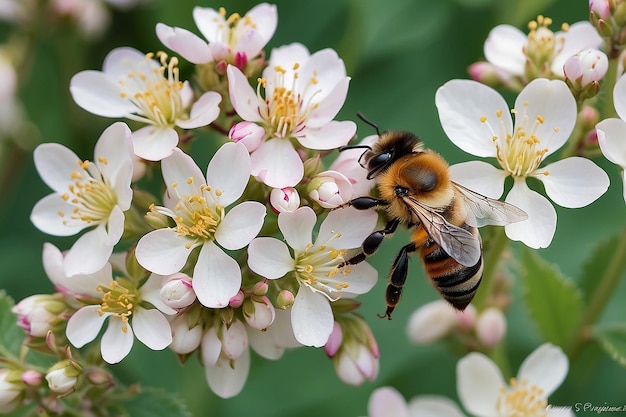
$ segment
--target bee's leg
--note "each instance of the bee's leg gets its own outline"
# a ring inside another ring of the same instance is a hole
[[[402,247],[392,265],[389,277],[389,283],[386,290],[386,298],[387,308],[384,315],[377,315],[381,318],[387,317],[390,321],[392,318],[391,314],[399,302],[402,292],[402,288],[405,283],[408,272],[408,263],[409,259],[408,254],[417,250],[417,245],[413,242]]]
[[[387,201],[369,196],[361,196],[363,197],[358,197],[351,200],[333,209],[334,210],[352,206],[356,209],[360,210],[364,210],[376,208],[380,206],[388,205]]]
[[[400,221],[399,219],[394,219],[387,223],[384,229],[373,232],[363,241],[360,252],[337,266],[340,268],[349,265],[354,265],[364,261],[368,257],[372,255],[378,248],[382,242],[386,234],[390,234],[394,232],[398,226]]]

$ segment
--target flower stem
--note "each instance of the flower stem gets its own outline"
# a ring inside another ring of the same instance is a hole
[[[571,360],[578,355],[584,346],[589,340],[590,330],[591,326],[598,320],[619,283],[623,272],[626,267],[626,229],[622,235],[616,247],[611,260],[604,274],[601,278],[601,282],[596,288],[584,312],[577,332],[569,345],[568,355]]]
[[[617,71],[619,58],[614,58],[609,60],[609,66],[606,74],[602,80],[602,92],[601,92],[603,100],[600,116],[601,120],[606,118],[615,117],[616,113],[614,108],[613,93],[614,88],[617,81]]]
[[[484,310],[488,305],[489,298],[492,294],[496,276],[497,266],[502,254],[507,247],[509,241],[502,227],[491,227],[491,238],[488,242],[489,246],[483,253],[483,275],[479,289],[475,295],[473,303],[478,311]]]

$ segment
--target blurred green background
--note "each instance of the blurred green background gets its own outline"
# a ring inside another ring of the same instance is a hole
[[[312,51],[333,47],[345,61],[352,80],[347,101],[338,118],[355,120],[359,110],[384,128],[404,129],[418,133],[427,145],[453,163],[471,159],[447,140],[440,127],[434,102],[435,89],[451,78],[467,78],[466,66],[483,58],[482,45],[491,27],[506,22],[525,30],[526,23],[540,14],[553,17],[555,32],[563,21],[571,23],[588,18],[588,2],[581,0],[319,0],[314,2],[277,0],[279,27],[267,48],[300,41]],[[136,343],[130,356],[112,368],[125,382],[137,381],[177,393],[196,417],[207,416],[358,416],[367,414],[367,401],[372,390],[381,385],[394,385],[407,399],[420,394],[442,394],[457,401],[455,375],[456,356],[443,344],[416,347],[410,344],[405,334],[406,321],[415,308],[438,297],[423,275],[418,259],[413,260],[403,300],[390,322],[376,317],[384,308],[385,275],[396,251],[406,242],[407,234],[399,231],[371,260],[381,273],[378,285],[362,299],[361,311],[372,328],[381,351],[379,379],[356,388],[341,383],[322,349],[304,348],[287,352],[281,360],[273,363],[254,355],[249,379],[241,395],[224,401],[209,391],[202,369],[194,357],[182,368],[171,351],[153,352]],[[91,115],[74,104],[67,89],[72,75],[83,69],[100,69],[105,55],[114,47],[131,45],[145,52],[163,49],[153,30],[158,21],[197,32],[191,13],[194,6],[225,7],[228,13],[244,13],[258,2],[248,1],[155,0],[132,11],[114,13],[111,26],[102,39],[88,42],[72,27],[52,27],[42,24],[35,36],[35,52],[19,93],[30,119],[37,127],[44,142],[62,142],[84,158],[91,158],[96,140],[112,120]],[[66,250],[74,240],[47,236],[32,227],[28,217],[34,204],[49,192],[33,168],[31,149],[10,149],[10,163],[2,172],[3,195],[0,204],[0,287],[17,301],[31,294],[49,292],[53,289],[43,271],[41,260],[42,243],[49,241]],[[607,171],[612,181],[609,191],[591,206],[575,210],[557,208],[559,220],[552,246],[538,253],[575,280],[584,258],[598,242],[623,229],[626,222],[621,178],[616,167],[601,159],[595,161]],[[622,406],[626,403],[626,369],[589,347],[572,367],[567,380],[550,400],[553,405],[573,405],[577,402]],[[525,357],[543,342],[528,316],[521,299],[521,286],[516,282],[513,305],[507,313],[508,324],[507,345],[514,371]],[[622,282],[601,321],[609,323],[626,319],[626,287]],[[372,129],[358,120],[360,138],[372,134]],[[2,40],[10,34],[11,25],[0,25]],[[182,63],[183,80],[191,74],[192,66]],[[29,147],[34,138],[23,138],[22,146]]]

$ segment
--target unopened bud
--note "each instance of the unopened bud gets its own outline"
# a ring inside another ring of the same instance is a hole
[[[480,314],[476,323],[476,333],[479,340],[487,347],[492,347],[498,344],[504,336],[506,332],[506,320],[501,310],[492,307],[485,310]]]
[[[100,368],[90,368],[86,373],[86,377],[89,382],[93,385],[100,386],[109,386],[113,385],[113,378],[111,374]]]
[[[343,341],[343,332],[341,327],[335,320],[333,327],[333,329],[329,338],[324,347],[327,355],[331,358],[335,356],[340,348]]]
[[[183,273],[177,273],[167,277],[168,281],[163,284],[159,294],[162,301],[168,306],[173,309],[177,310],[190,306],[196,299],[196,295],[193,289],[191,279],[189,276]]]
[[[279,189],[273,189],[270,193],[269,199],[270,205],[274,212],[278,213],[285,212],[292,212],[296,210],[300,205],[300,198],[298,193],[295,188],[289,187]]]
[[[266,295],[269,287],[266,279],[262,281],[260,281],[255,284],[252,290],[252,293],[257,296],[262,296]]]
[[[145,221],[154,229],[168,228],[170,226],[168,217],[154,210],[149,210],[144,217]]]
[[[307,191],[310,198],[325,208],[336,208],[348,202],[352,196],[352,188],[349,180],[341,173],[334,171],[324,171],[313,178],[307,187]]]
[[[583,89],[591,83],[600,81],[604,76],[608,69],[608,58],[602,51],[594,49],[586,49],[570,57],[565,63],[563,68],[566,79],[575,84],[578,88]]]
[[[22,300],[12,308],[12,312],[18,315],[18,326],[25,330],[29,336],[36,337],[46,337],[48,331],[52,330],[55,325],[63,320],[63,314],[67,309],[67,305],[58,296],[52,295],[32,295]]]
[[[27,370],[21,375],[21,379],[24,384],[28,386],[35,387],[37,387],[41,385],[43,381],[43,376],[40,372],[33,370]]]
[[[8,369],[0,368],[0,410],[4,413],[8,413],[17,409],[22,403],[24,395],[24,387],[21,383],[20,378],[17,371]]]
[[[277,307],[284,310],[285,309],[293,305],[295,299],[294,295],[291,291],[287,290],[281,290],[278,295],[276,301]]]
[[[238,293],[229,300],[229,307],[234,308],[239,308],[243,303],[245,299],[245,294],[241,291],[238,292]]]
[[[222,343],[222,351],[230,360],[236,360],[240,358],[248,347],[248,340],[246,330],[244,324],[238,320],[234,320],[230,326],[223,326],[221,329],[221,333],[219,337]]]
[[[203,336],[203,328],[201,324],[190,325],[189,317],[185,314],[181,314],[175,318],[171,323],[172,335],[172,342],[169,346],[170,349],[176,353],[182,355],[189,354],[199,347]]]
[[[243,121],[233,125],[229,132],[229,138],[234,142],[243,144],[249,152],[253,152],[255,150],[261,145],[266,133],[264,128],[252,122]]]
[[[66,395],[71,393],[75,390],[79,375],[82,373],[82,367],[75,362],[70,360],[64,360],[59,362],[49,369],[45,377],[49,387],[52,391],[61,395]]]
[[[275,318],[275,311],[274,307],[266,296],[258,296],[245,300],[243,306],[243,314],[246,321],[253,328],[260,330],[265,330],[272,324]]]
[[[416,344],[428,344],[436,341],[447,335],[454,327],[457,323],[457,313],[453,307],[444,300],[437,300],[426,304],[416,310],[410,317],[407,329],[409,339]]]
[[[501,80],[494,66],[490,63],[486,61],[481,61],[471,64],[468,68],[468,73],[472,79],[486,85],[493,87],[498,87],[502,85]]]
[[[589,0],[589,4],[590,12],[593,12],[596,17],[604,20],[609,19],[611,15],[611,11],[610,0]]]
[[[476,318],[477,314],[476,309],[471,303],[462,311],[457,311],[457,324],[459,328],[465,330],[469,330],[474,328],[476,322]]]

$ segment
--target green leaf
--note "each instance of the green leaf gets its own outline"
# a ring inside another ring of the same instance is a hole
[[[615,252],[615,249],[618,245],[621,235],[616,235],[600,242],[593,250],[590,255],[585,261],[582,267],[582,274],[580,278],[580,285],[585,303],[589,303],[591,297],[596,291],[597,287],[602,281],[601,277],[605,276]]]
[[[594,329],[592,336],[610,357],[622,366],[626,367],[626,324],[603,329]]]
[[[583,307],[581,292],[573,282],[563,275],[557,267],[544,260],[533,250],[526,248],[523,251],[523,267],[522,274],[524,281],[525,302],[532,318],[546,341],[565,347],[573,336],[580,321]]]
[[[175,395],[159,389],[147,387],[143,389],[135,396],[130,399],[119,402],[118,405],[126,411],[126,415],[134,417],[191,417],[191,413],[187,409],[184,403]]]
[[[15,359],[19,358],[22,343],[25,338],[25,334],[23,330],[17,326],[17,317],[11,310],[14,305],[13,299],[7,295],[4,291],[0,291],[0,355],[6,358]]]

